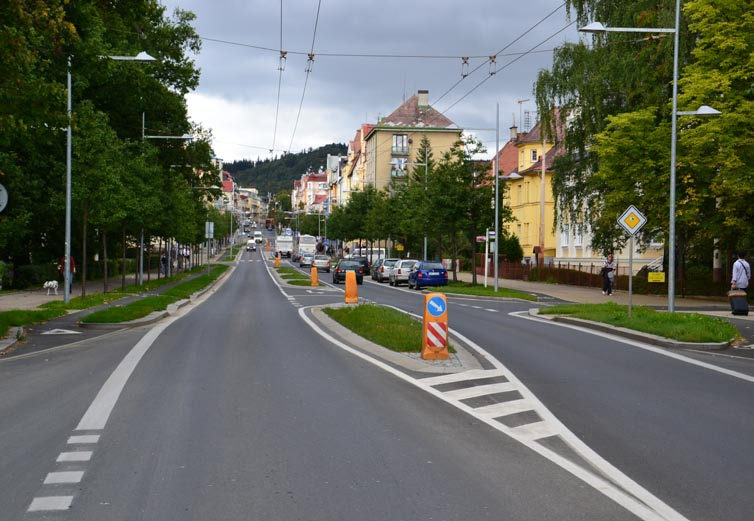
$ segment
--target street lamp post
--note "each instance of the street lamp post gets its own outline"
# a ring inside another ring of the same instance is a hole
[[[689,111],[677,112],[677,104],[679,64],[680,0],[676,0],[675,7],[675,23],[674,28],[635,28],[605,27],[601,22],[592,22],[578,31],[592,33],[612,32],[641,33],[674,33],[673,57],[672,105],[670,174],[669,201],[668,248],[668,312],[675,312],[675,250],[676,236],[675,229],[676,183],[677,116],[682,115],[719,115],[720,112],[707,106],[702,106],[695,111]]]
[[[67,66],[67,115],[68,119],[66,147],[66,195],[65,228],[64,260],[63,264],[64,274],[64,303],[70,303],[71,275],[70,271],[71,233],[72,165],[72,70],[71,56],[69,56]],[[141,52],[135,56],[103,56],[101,57],[119,61],[153,62],[157,60],[145,52]]]

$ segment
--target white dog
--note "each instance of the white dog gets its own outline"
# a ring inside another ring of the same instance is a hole
[[[50,295],[50,291],[53,290],[55,295],[58,295],[58,281],[54,280],[49,280],[51,281],[46,281],[43,286],[47,291],[47,295]]]

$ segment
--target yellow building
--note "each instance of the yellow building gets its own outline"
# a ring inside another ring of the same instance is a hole
[[[511,142],[506,146],[514,145],[518,157],[516,169],[510,172],[500,168],[507,188],[503,204],[511,209],[515,221],[505,225],[508,232],[517,235],[525,256],[538,261],[550,262],[556,255],[556,236],[553,229],[554,217],[554,200],[552,190],[552,161],[557,155],[552,143],[543,141],[539,123],[527,133],[518,133],[516,127],[512,128]],[[542,172],[543,152],[545,156],[545,173]]]
[[[359,161],[363,161],[363,170],[356,172],[364,177],[357,182],[363,186],[370,185],[379,190],[392,188],[398,183],[404,182],[411,169],[422,169],[424,158],[416,158],[423,136],[428,138],[435,160],[451,148],[454,143],[459,140],[462,132],[456,124],[429,105],[429,93],[425,90],[419,90],[417,94],[411,97],[387,117],[382,118],[376,125],[370,126],[364,136],[363,146],[359,152]]]
[[[527,133],[518,133],[516,127],[511,128],[511,140],[498,152],[501,177],[507,188],[502,204],[511,209],[515,220],[505,224],[506,230],[518,237],[525,256],[533,262],[539,260],[549,265],[579,269],[592,272],[604,262],[604,252],[593,251],[591,247],[591,230],[588,223],[555,222],[555,202],[552,189],[553,162],[562,152],[562,127],[558,129],[557,146],[543,140],[539,124]],[[635,246],[633,270],[637,271],[646,265],[653,266],[662,265],[662,243],[652,243],[644,251]],[[627,274],[629,250],[616,250],[614,254],[619,266],[619,274]],[[545,153],[545,170],[543,178],[542,165],[543,149]],[[538,251],[543,251],[543,255],[538,255]]]

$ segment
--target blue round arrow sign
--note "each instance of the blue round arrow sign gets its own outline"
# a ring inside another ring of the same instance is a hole
[[[444,314],[446,310],[446,303],[444,299],[440,296],[436,296],[429,299],[427,303],[427,310],[431,315],[436,317],[440,316]]]

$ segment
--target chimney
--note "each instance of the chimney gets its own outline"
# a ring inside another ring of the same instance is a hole
[[[510,140],[512,141],[516,141],[518,137],[517,126],[513,125],[515,126],[510,127]]]
[[[421,108],[422,107],[429,107],[428,90],[419,90],[418,93],[418,101],[417,106]]]

